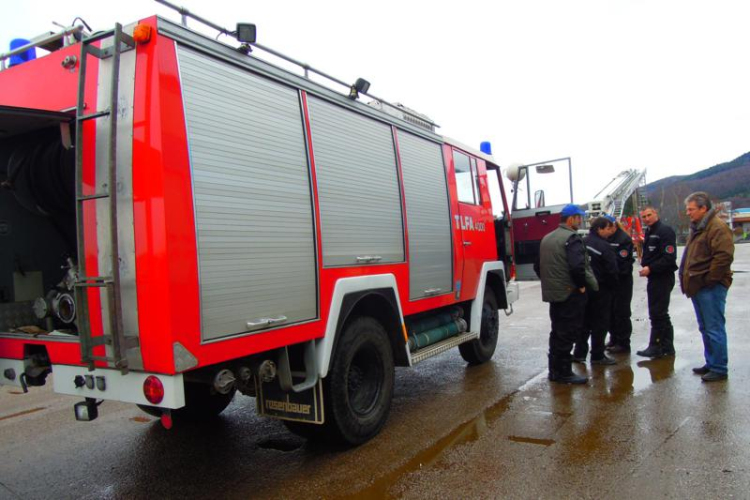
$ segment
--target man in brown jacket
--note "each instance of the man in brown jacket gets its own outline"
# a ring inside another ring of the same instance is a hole
[[[702,380],[708,382],[726,380],[728,376],[728,360],[727,339],[725,325],[725,308],[727,292],[732,282],[732,272],[730,268],[733,261],[734,245],[731,232],[725,223],[717,216],[709,197],[705,192],[695,192],[687,197],[685,201],[687,214],[691,221],[689,238],[683,254],[679,272],[681,291],[692,300],[704,346],[705,366],[692,369],[694,373],[702,375]]]

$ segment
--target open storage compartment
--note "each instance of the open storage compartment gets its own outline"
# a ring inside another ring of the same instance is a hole
[[[23,108],[0,106],[0,333],[41,333],[55,331],[76,334],[74,288],[77,252],[76,235],[75,170],[75,155],[71,139],[73,114]]]

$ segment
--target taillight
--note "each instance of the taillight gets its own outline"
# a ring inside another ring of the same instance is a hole
[[[161,381],[156,377],[152,375],[147,377],[143,385],[144,396],[150,403],[154,404],[158,404],[163,400],[164,396],[164,387]]]

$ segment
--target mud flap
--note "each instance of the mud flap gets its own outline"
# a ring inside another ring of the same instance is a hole
[[[311,388],[297,393],[293,391],[283,392],[278,381],[280,379],[276,376],[272,382],[258,382],[256,377],[256,400],[258,413],[263,416],[285,420],[320,424],[324,423],[324,415],[322,381],[320,379],[317,384]]]

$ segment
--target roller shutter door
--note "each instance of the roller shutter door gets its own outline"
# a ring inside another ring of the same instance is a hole
[[[398,131],[399,150],[402,168],[407,219],[409,248],[410,298],[415,299],[447,293],[452,290],[452,256],[451,223],[446,178],[441,146],[403,131]]]
[[[310,119],[321,215],[323,262],[325,266],[363,265],[366,257],[377,257],[372,263],[404,262],[403,228],[400,193],[391,127],[312,96],[309,100]]]
[[[299,95],[297,91],[181,47],[178,52],[185,109],[193,184],[199,262],[202,338],[208,340],[313,319],[317,314],[315,245],[310,180]],[[264,323],[267,318],[279,321],[271,324]]]

